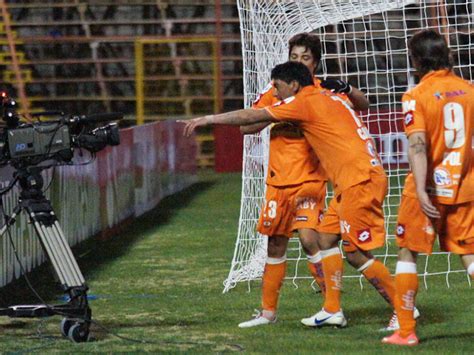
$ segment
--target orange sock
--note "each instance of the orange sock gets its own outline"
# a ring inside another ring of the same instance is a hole
[[[370,259],[366,264],[361,267],[358,271],[362,272],[365,277],[374,287],[379,293],[387,302],[393,306],[395,294],[395,283],[393,278],[385,265],[381,262],[375,259]]]
[[[321,291],[323,298],[325,297],[325,285],[323,269],[321,258],[321,253],[319,252],[312,256],[307,255],[308,261],[308,268],[310,271],[315,281],[318,285]]]
[[[330,313],[338,312],[341,308],[340,303],[340,298],[342,286],[343,262],[339,248],[338,247],[322,251],[321,251],[324,274],[324,278],[326,287],[326,294],[323,308]]]
[[[262,292],[262,306],[263,310],[269,311],[276,312],[278,301],[280,289],[282,285],[285,276],[287,263],[286,260],[286,256],[280,258],[272,258],[268,257],[265,267],[263,275]]]
[[[418,278],[416,270],[416,264],[411,262],[399,262],[397,264],[395,279],[396,292],[395,301],[395,306],[400,326],[400,336],[405,338],[415,331],[416,325],[416,321],[413,316],[416,296],[418,288]]]

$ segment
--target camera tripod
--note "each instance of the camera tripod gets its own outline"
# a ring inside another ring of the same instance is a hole
[[[45,304],[31,305],[18,305],[0,309],[0,316],[17,317],[43,317],[59,315],[64,317],[60,324],[61,333],[75,342],[83,342],[88,340],[91,320],[91,310],[88,305],[87,294],[88,287],[86,286],[84,278],[74,257],[52,208],[51,203],[43,194],[43,179],[40,173],[46,168],[38,166],[18,169],[11,184],[2,192],[4,193],[10,189],[19,181],[20,193],[17,206],[15,207],[11,216],[6,216],[4,225],[0,230],[0,238],[5,235],[14,223],[17,216],[22,211],[26,212],[31,223],[40,241],[41,246],[51,262],[60,282],[64,293],[68,295],[69,300],[66,304],[52,305]]]

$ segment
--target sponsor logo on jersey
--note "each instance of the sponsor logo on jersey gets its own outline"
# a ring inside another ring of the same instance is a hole
[[[460,96],[464,95],[467,93],[463,90],[456,90],[452,91],[446,92],[443,94],[448,98]]]
[[[403,238],[405,234],[405,228],[404,224],[399,223],[396,228],[396,233],[398,237]]]
[[[414,123],[414,116],[412,111],[410,111],[405,114],[404,123],[406,128]]]
[[[450,189],[438,187],[427,187],[427,190],[430,195],[432,195],[442,197],[451,198],[454,196],[454,192],[453,189]]]
[[[423,231],[428,234],[431,235],[433,235],[435,232],[433,226],[430,224],[429,224],[424,227],[423,226]]]
[[[270,227],[271,225],[271,221],[264,221],[263,224],[264,227]]]
[[[463,90],[454,90],[453,91],[443,92],[445,93],[438,92],[436,92],[432,95],[434,95],[437,101],[442,100],[446,98],[450,98],[464,95],[467,93]]]
[[[357,236],[358,240],[362,243],[366,243],[372,241],[371,233],[369,228],[361,230],[360,230],[357,232]]]
[[[306,221],[304,222],[308,221],[308,217],[306,216],[296,216],[296,221]]]
[[[375,157],[377,156],[377,153],[373,144],[369,139],[367,142],[366,140],[366,147],[368,152],[370,156]]]
[[[452,180],[450,172],[446,169],[441,167],[436,167],[433,174],[433,179],[434,183],[438,186],[451,186],[452,184]]]
[[[343,240],[342,243],[343,246],[350,246],[351,245],[350,241],[346,240]]]
[[[416,105],[416,100],[407,100],[409,101],[404,101],[402,102],[402,106],[403,112],[404,114],[411,111],[415,111]]]

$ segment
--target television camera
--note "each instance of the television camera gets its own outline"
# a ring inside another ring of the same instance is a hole
[[[120,143],[118,124],[109,122],[123,118],[122,113],[106,113],[77,116],[66,116],[62,112],[52,111],[38,113],[31,115],[37,120],[30,122],[22,122],[16,109],[17,103],[5,93],[0,92],[0,116],[4,124],[0,128],[0,166],[13,166],[13,180],[4,189],[0,190],[0,205],[4,196],[18,181],[20,189],[18,203],[10,216],[5,215],[4,225],[0,230],[0,237],[4,236],[15,222],[17,215],[22,211],[26,212],[43,248],[57,275],[62,289],[67,296],[68,302],[64,304],[52,305],[43,303],[35,305],[18,305],[0,309],[0,316],[19,317],[41,317],[59,315],[63,317],[60,326],[61,333],[75,342],[83,342],[88,340],[92,315],[87,296],[88,287],[71,250],[49,200],[44,196],[42,171],[54,166],[73,164],[74,150],[78,148],[88,150],[92,155],[109,145],[114,146]],[[44,121],[38,119],[43,116],[60,117],[55,119]],[[13,241],[8,233],[12,246]]]

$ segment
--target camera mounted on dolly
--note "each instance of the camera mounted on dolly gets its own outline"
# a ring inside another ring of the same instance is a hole
[[[10,216],[5,215],[4,223],[0,230],[0,238],[9,232],[9,228],[15,223],[17,215],[22,211],[26,213],[35,231],[43,250],[50,261],[68,301],[64,304],[52,305],[39,300],[43,304],[29,305],[18,305],[0,308],[0,316],[19,317],[43,317],[57,315],[64,317],[59,325],[61,333],[75,342],[83,342],[89,340],[89,331],[92,320],[92,312],[88,304],[87,285],[49,200],[44,196],[42,171],[54,166],[73,164],[74,150],[78,148],[88,150],[92,156],[109,145],[114,146],[120,144],[118,124],[109,122],[123,118],[121,113],[107,113],[77,116],[67,116],[57,110],[32,114],[36,121],[22,122],[18,113],[16,101],[11,98],[4,92],[0,92],[0,116],[3,121],[3,127],[0,126],[0,166],[11,165],[14,169],[13,178],[9,185],[0,191],[0,206],[2,201],[2,195],[6,194],[18,182],[20,187],[18,202]],[[43,121],[36,119],[42,116],[51,116],[60,118]],[[14,242],[8,234],[14,250]]]

